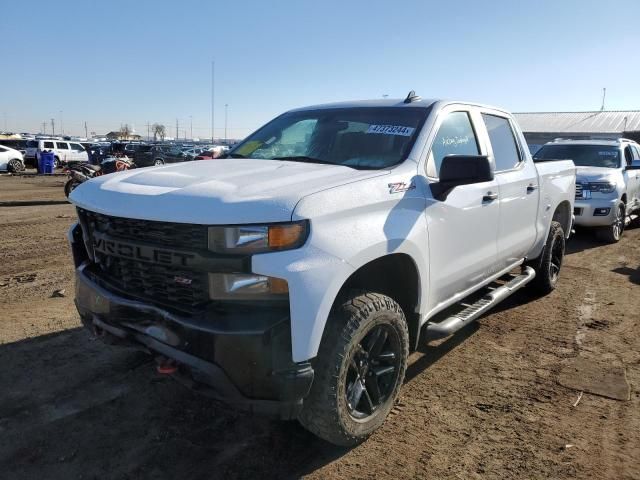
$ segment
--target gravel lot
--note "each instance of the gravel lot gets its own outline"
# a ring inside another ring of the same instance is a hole
[[[74,209],[63,201],[63,177],[0,177],[0,477],[5,478],[89,479],[94,478],[286,478],[304,476],[311,478],[640,478],[640,227],[630,228],[618,245],[601,245],[586,231],[571,239],[558,290],[544,298],[535,298],[523,290],[480,321],[439,344],[424,345],[413,357],[399,403],[381,430],[359,447],[349,450],[333,447],[311,436],[294,422],[282,422],[234,413],[156,373],[148,357],[131,350],[104,346],[81,329],[73,304],[72,266],[64,234],[74,218]],[[51,297],[54,291],[64,289],[63,297]]]

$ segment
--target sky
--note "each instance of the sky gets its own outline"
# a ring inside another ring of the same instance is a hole
[[[0,0],[2,49],[0,73],[0,130],[40,132],[44,121],[49,134],[53,117],[57,133],[84,135],[84,122],[89,133],[103,134],[126,123],[145,136],[148,123],[163,123],[172,137],[178,120],[179,137],[188,136],[211,137],[211,61],[215,61],[215,137],[224,138],[227,103],[227,138],[242,138],[275,116],[291,108],[327,102],[383,97],[404,98],[410,89],[423,97],[467,100],[496,105],[512,111],[577,111],[600,110],[603,86],[607,88],[606,109],[640,109],[640,1],[634,0],[439,1],[365,0],[240,0],[226,1],[68,0],[19,2],[15,0]]]

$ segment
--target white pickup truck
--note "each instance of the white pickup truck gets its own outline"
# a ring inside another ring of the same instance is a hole
[[[555,288],[571,226],[575,187],[575,166],[570,160],[534,164],[514,118],[504,110],[465,102],[424,100],[412,93],[405,99],[328,104],[289,111],[268,123],[234,148],[225,159],[177,164],[106,175],[83,183],[70,195],[80,218],[68,233],[76,268],[76,304],[84,325],[103,338],[140,347],[157,356],[159,372],[168,373],[235,407],[298,419],[308,430],[337,445],[355,445],[383,423],[403,384],[409,353],[422,341],[449,336],[529,282],[544,294]]]

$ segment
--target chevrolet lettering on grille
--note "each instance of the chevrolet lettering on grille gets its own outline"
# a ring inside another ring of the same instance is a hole
[[[194,254],[173,251],[149,246],[133,244],[119,240],[111,239],[101,236],[96,236],[93,243],[95,252],[136,260],[156,263],[165,265],[186,266],[190,266],[196,257]]]

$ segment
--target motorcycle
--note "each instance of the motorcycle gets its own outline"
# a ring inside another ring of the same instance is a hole
[[[69,163],[64,170],[68,178],[64,186],[65,197],[69,197],[70,193],[80,184],[92,178],[116,172],[128,170],[135,167],[135,163],[126,156],[117,154],[106,158],[99,165],[95,165],[85,162]]]

